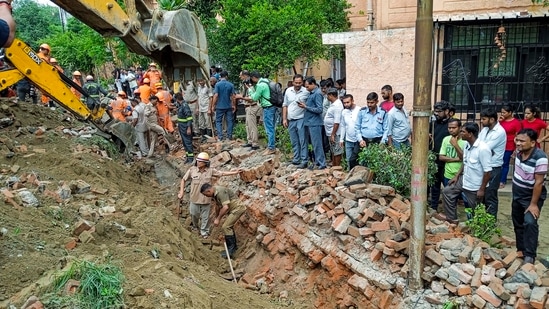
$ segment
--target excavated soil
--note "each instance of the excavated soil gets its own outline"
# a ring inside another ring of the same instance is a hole
[[[178,202],[176,196],[181,171],[174,170],[160,158],[128,163],[122,158],[109,158],[90,138],[76,137],[63,133],[63,129],[82,130],[87,124],[75,121],[70,114],[30,104],[0,101],[0,117],[5,127],[0,130],[0,188],[5,189],[12,185],[10,193],[26,188],[34,194],[40,203],[39,207],[25,206],[16,194],[12,203],[3,197],[0,206],[0,276],[0,308],[6,308],[12,304],[19,308],[30,295],[41,297],[48,292],[54,276],[72,260],[83,259],[99,262],[109,261],[121,267],[125,276],[124,297],[127,308],[277,308],[282,306],[277,299],[241,287],[221,276],[229,270],[227,261],[218,256],[222,248],[214,235],[209,245],[187,230],[188,219],[174,217],[172,210]],[[69,247],[76,239],[72,234],[75,224],[82,216],[95,224],[94,239],[88,243],[78,242],[74,250]],[[71,194],[67,199],[62,199],[55,193],[77,180],[91,185],[91,191]],[[159,259],[152,258],[152,249],[159,253]],[[287,304],[283,307],[297,308]]]

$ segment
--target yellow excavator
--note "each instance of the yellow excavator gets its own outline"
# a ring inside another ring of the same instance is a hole
[[[114,0],[99,1],[95,0],[53,0],[51,1],[104,36],[119,36],[132,52],[150,57],[160,65],[163,73],[163,78],[169,85],[177,81],[209,76],[209,62],[205,32],[197,16],[189,10],[163,11],[155,7],[156,1],[138,0],[125,0],[125,10]],[[32,48],[25,43],[16,39],[10,47],[4,50],[4,59],[8,68],[0,72],[0,90],[9,87],[25,77],[40,90],[81,120],[88,121],[96,126],[114,140],[126,146],[128,154],[133,147],[135,138],[133,128],[126,123],[117,122],[107,113],[106,104],[98,101],[92,111],[69,90],[71,86],[86,97],[90,96],[69,78],[61,73],[53,66],[39,58]]]

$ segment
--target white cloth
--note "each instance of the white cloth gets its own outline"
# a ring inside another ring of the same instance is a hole
[[[342,111],[340,127],[341,128],[340,135],[340,142],[348,141],[349,142],[356,142],[358,141],[357,137],[355,133],[355,126],[358,115],[360,111],[359,107],[355,106],[353,110],[345,109]]]
[[[324,122],[325,130],[327,136],[331,136],[333,130],[334,124],[341,124],[341,118],[342,112],[344,108],[342,102],[338,99],[330,104],[329,108],[327,109],[326,114],[324,118]],[[341,130],[341,126],[339,126],[336,134],[340,136]]]
[[[309,94],[305,87],[301,87],[297,92],[294,87],[290,87],[285,91],[284,98],[283,106],[287,107],[287,120],[295,120],[304,118],[305,109],[298,106],[297,101],[306,102],[307,98],[308,98]]]
[[[197,90],[199,107],[199,112],[208,112],[210,103],[210,98],[214,97],[213,96],[211,89],[205,85],[203,87],[199,85]]]
[[[135,127],[136,131],[139,132],[145,132],[148,130],[147,125],[145,113],[146,107],[147,109],[147,104],[141,102],[133,109],[132,114],[133,119],[137,119],[137,123]]]
[[[486,143],[491,151],[491,158],[490,167],[501,167],[503,164],[503,159],[505,151],[506,139],[506,133],[504,128],[497,122],[491,130],[489,127],[484,127],[479,134],[478,139]]]
[[[490,165],[491,151],[487,144],[477,139],[472,146],[468,144],[464,149],[463,164],[463,188],[470,191],[478,191],[481,186],[483,178],[485,172],[489,172],[493,169]]]

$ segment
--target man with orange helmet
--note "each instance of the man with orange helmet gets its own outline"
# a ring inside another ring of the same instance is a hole
[[[144,72],[143,78],[148,78],[150,82],[150,85],[154,85],[157,83],[161,82],[162,78],[162,73],[157,68],[157,64],[153,62],[154,63],[150,63],[149,68],[145,73]],[[156,94],[156,88],[152,87],[151,86],[153,94]]]
[[[37,54],[39,58],[49,63],[51,55],[51,49],[49,45],[45,43],[44,43],[39,46],[39,51]],[[41,101],[44,106],[45,106],[49,105],[50,99],[50,98],[44,95],[41,96]]]
[[[152,95],[149,99],[151,103],[147,104],[147,109],[145,110],[145,114],[147,122],[147,127],[149,131],[150,147],[148,157],[152,156],[154,152],[156,142],[158,135],[162,135],[166,144],[166,152],[169,152],[170,148],[170,140],[174,140],[171,136],[163,127],[159,125],[159,122],[157,108],[159,104],[161,104],[156,96]]]
[[[150,81],[148,78],[144,78],[142,82],[143,82],[141,86],[138,87],[138,90],[140,94],[141,101],[146,104],[149,104],[149,99],[152,93],[150,85],[149,86]]]
[[[82,77],[80,72],[78,71],[74,71],[72,75],[73,75],[73,77],[72,81],[79,86],[82,87]],[[81,98],[82,94],[75,89],[76,88],[71,87],[71,91],[74,95],[78,97],[79,101]]]
[[[156,96],[159,101],[157,108],[159,121],[159,124],[171,134],[174,130],[173,124],[170,116],[170,106],[172,97],[168,91],[163,89],[162,83],[158,83],[154,84],[157,91]]]
[[[201,186],[206,183],[211,183],[213,177],[217,177],[235,175],[239,173],[240,169],[229,171],[219,171],[213,168],[210,168],[210,158],[208,153],[202,152],[197,155],[195,165],[189,168],[183,177],[180,184],[180,189],[178,195],[178,199],[183,199],[185,193],[186,183],[190,178],[191,183],[190,186],[189,209],[191,220],[192,228],[195,232],[200,228],[200,233],[203,238],[207,238],[210,233],[210,222],[209,222],[211,198],[200,193]],[[199,226],[199,219],[201,222]]]
[[[113,118],[114,118],[122,122],[126,122],[126,116],[127,116],[132,113],[131,112],[131,107],[128,103],[126,99],[126,93],[123,91],[119,91],[116,99],[111,101],[110,106],[111,111]]]

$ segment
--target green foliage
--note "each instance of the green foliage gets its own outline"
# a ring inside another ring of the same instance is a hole
[[[397,150],[394,148],[379,144],[372,144],[367,147],[363,148],[359,154],[359,164],[368,167],[374,174],[373,182],[379,184],[391,186],[400,194],[404,196],[410,196],[411,188],[412,162],[411,157],[412,149],[406,147],[401,150]],[[432,184],[437,170],[435,162],[436,156],[430,151],[428,161],[428,184]]]
[[[276,147],[283,153],[289,155],[292,153],[291,141],[290,140],[289,131],[281,125],[277,125],[275,132]],[[246,126],[244,122],[239,122],[234,125],[233,131],[233,137],[239,139],[246,141],[247,139]],[[258,139],[262,140],[266,140],[267,138],[264,126],[262,125],[258,125]]]
[[[498,227],[497,220],[493,215],[487,212],[484,204],[480,203],[474,209],[470,208],[466,208],[465,210],[468,215],[471,219],[467,220],[466,224],[471,230],[473,236],[478,238],[485,242],[491,244],[493,235],[501,236],[502,233],[500,228]]]
[[[53,294],[46,295],[45,307],[66,308],[79,308],[92,309],[115,308],[122,308],[124,305],[123,294],[122,296],[123,289],[122,285],[124,278],[122,271],[119,267],[108,262],[104,264],[98,264],[87,261],[75,261],[67,271],[55,279]],[[80,280],[80,285],[73,296],[63,297],[59,295],[63,290],[69,279]]]
[[[549,6],[549,0],[532,0],[532,3],[537,4],[543,4],[543,6]]]
[[[40,4],[32,0],[19,0],[13,2],[13,15],[17,24],[16,33],[16,37],[27,43],[36,50],[40,44],[45,43],[45,38],[62,32],[62,28],[61,21],[59,17],[59,9],[54,7]],[[53,48],[52,52],[56,52],[56,47],[49,45]]]
[[[247,139],[247,137],[246,126],[244,122],[237,122],[234,127],[233,130],[233,137],[237,139],[240,139],[246,141]]]
[[[215,20],[216,12],[220,8],[219,0],[188,0],[186,4],[186,8],[191,11],[195,13],[200,19],[203,25],[207,26],[216,22]]]
[[[164,10],[170,11],[177,10],[184,8],[186,6],[185,2],[187,2],[184,0],[157,0],[157,2],[160,8]]]
[[[328,55],[329,47],[322,44],[321,34],[327,32],[346,31],[349,27],[348,11],[344,9],[350,6],[345,0],[327,0],[311,1],[289,0],[220,0],[220,7],[218,13],[222,19],[212,27],[208,27],[207,32],[213,63],[220,63],[230,72],[239,72],[242,68],[254,70],[270,75],[277,72],[281,69],[293,66],[296,59],[300,58],[311,62]]]

